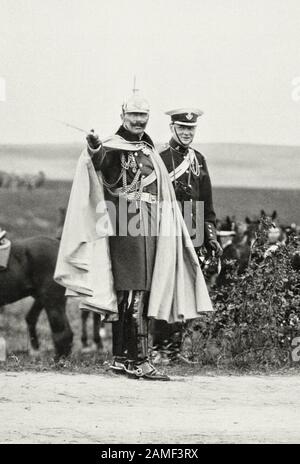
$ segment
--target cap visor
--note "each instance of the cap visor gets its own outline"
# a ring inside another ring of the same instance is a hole
[[[173,121],[173,124],[184,126],[191,126],[189,127],[197,126],[197,122],[191,123],[184,122],[178,121]]]

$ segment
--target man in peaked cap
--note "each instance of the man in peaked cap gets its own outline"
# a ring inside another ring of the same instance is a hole
[[[210,178],[205,157],[198,151],[191,147],[196,131],[198,117],[202,116],[203,112],[196,108],[183,108],[166,112],[171,118],[170,128],[172,133],[172,137],[167,146],[162,150],[160,154],[170,174],[177,198],[181,203],[185,201],[202,201],[204,204],[204,243],[209,252],[214,252],[217,257],[222,254],[222,250],[217,240],[216,229],[216,217],[213,205],[212,190]],[[193,225],[197,225],[195,220]]]
[[[222,249],[217,240],[216,229],[216,216],[213,205],[212,190],[210,178],[205,157],[198,151],[190,146],[194,138],[197,126],[198,117],[202,116],[203,112],[197,108],[181,108],[165,112],[171,119],[170,127],[172,136],[168,144],[163,147],[160,154],[166,166],[173,184],[176,196],[182,207],[184,213],[184,207],[189,201],[192,206],[192,226],[194,230],[203,226],[204,220],[204,244],[207,251],[218,257],[222,254]],[[165,357],[166,363],[180,356],[180,348],[182,343],[183,325],[179,323],[171,325],[161,321],[155,321],[154,326],[154,344],[158,352],[157,360]],[[199,211],[197,208],[197,202],[204,202],[204,218],[199,217]]]

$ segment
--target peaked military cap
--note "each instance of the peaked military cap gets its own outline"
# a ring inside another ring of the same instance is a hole
[[[197,118],[202,115],[203,115],[203,113],[200,109],[194,108],[181,108],[179,109],[171,110],[164,113],[170,116],[171,116],[171,121],[178,124],[182,125],[191,126],[196,126],[197,124]]]
[[[148,101],[144,98],[138,95],[135,94],[131,96],[126,100],[125,101],[122,106],[122,109],[124,113],[144,113],[149,114],[150,110],[150,107]]]

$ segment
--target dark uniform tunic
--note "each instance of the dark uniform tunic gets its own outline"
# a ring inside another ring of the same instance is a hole
[[[196,206],[195,201],[204,201],[204,220],[205,224],[204,229],[204,234],[205,244],[207,244],[208,240],[215,237],[216,216],[213,205],[212,190],[210,178],[205,157],[198,151],[193,148],[200,167],[200,173],[199,177],[194,174],[190,168],[176,180],[171,179],[173,184],[177,200],[178,200],[182,203],[185,201],[193,201],[192,209],[193,213],[193,227],[196,227]],[[184,158],[188,153],[188,149],[180,145],[172,138],[167,146],[162,149],[160,155],[167,168],[168,172],[171,172],[181,164]]]
[[[156,246],[156,237],[149,234],[133,236],[120,236],[119,209],[122,201],[127,211],[127,221],[126,226],[135,216],[138,228],[144,233],[147,226],[155,230],[156,208],[145,202],[129,201],[111,193],[117,188],[123,187],[122,176],[120,177],[123,168],[121,162],[122,153],[127,163],[131,153],[136,161],[136,167],[130,166],[126,171],[126,182],[128,186],[135,178],[137,166],[141,172],[141,176],[147,177],[154,170],[150,155],[142,151],[132,152],[117,150],[102,149],[92,157],[95,170],[101,170],[104,180],[104,192],[106,201],[110,201],[115,205],[116,219],[112,217],[112,222],[116,224],[116,235],[109,237],[109,242],[115,288],[117,290],[150,290]],[[145,142],[145,147],[153,147],[153,143],[149,136],[144,133],[141,140],[121,126],[116,134],[131,142]],[[156,180],[142,191],[157,195],[157,185]],[[134,206],[135,212],[131,210]]]
[[[195,175],[192,171],[190,167],[179,177],[175,180],[171,177],[177,199],[183,207],[184,202],[192,200],[192,223],[194,230],[197,224],[196,217],[196,201],[204,201],[204,244],[207,246],[209,240],[216,237],[215,229],[216,223],[216,217],[213,205],[211,182],[205,158],[200,152],[194,149],[194,152],[199,164],[200,170],[199,176]],[[164,321],[154,321],[153,345],[159,350],[167,350],[172,360],[172,355],[180,352],[183,333],[183,327],[181,323],[169,324]],[[167,146],[163,148],[160,154],[167,168],[168,172],[174,171],[182,162],[188,154],[188,149],[180,145],[172,138]],[[202,218],[198,218],[198,225],[203,226],[201,222]]]

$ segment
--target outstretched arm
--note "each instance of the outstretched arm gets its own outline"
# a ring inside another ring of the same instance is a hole
[[[88,134],[86,138],[87,142],[87,150],[92,159],[92,160],[95,170],[100,170],[102,164],[105,157],[105,150],[98,135],[94,133],[94,130],[91,130],[89,134]]]

